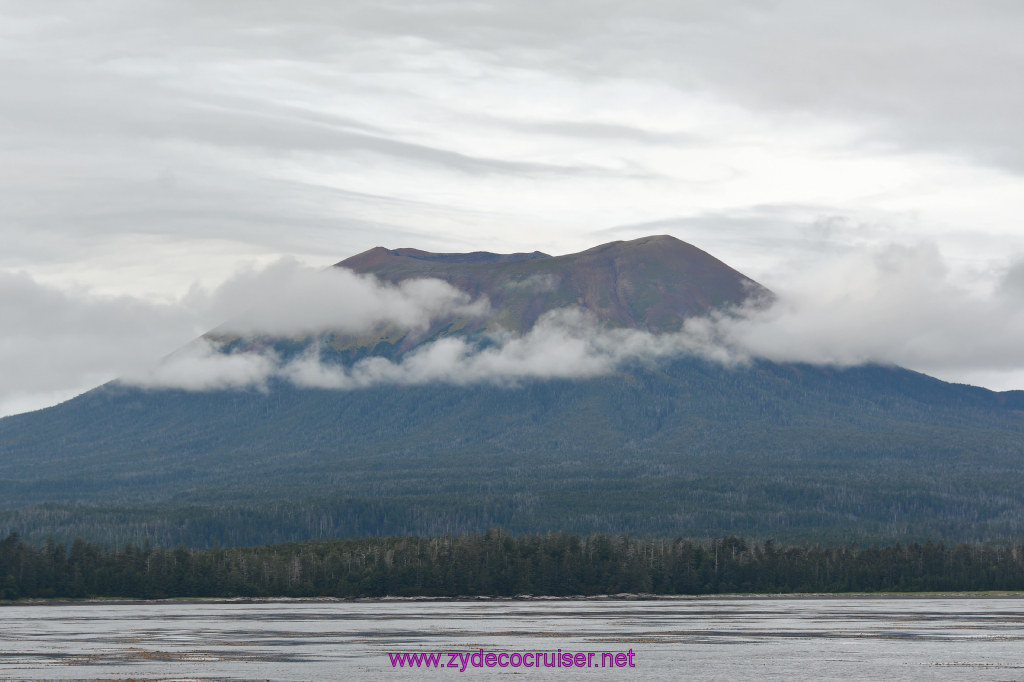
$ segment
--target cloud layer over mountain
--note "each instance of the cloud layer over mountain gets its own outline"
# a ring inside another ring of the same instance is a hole
[[[414,384],[435,381],[464,384],[483,381],[509,383],[528,378],[578,378],[610,373],[627,361],[652,362],[681,355],[693,355],[735,366],[755,359],[846,366],[872,362],[897,364],[928,372],[1012,372],[1024,362],[1024,352],[1016,341],[1024,332],[1022,264],[997,276],[988,292],[968,291],[955,285],[935,248],[923,245],[915,249],[898,246],[846,255],[805,271],[802,284],[782,293],[772,307],[756,306],[689,320],[678,333],[654,334],[632,329],[604,329],[588,312],[570,307],[549,312],[526,334],[494,333],[484,341],[450,337],[423,345],[397,360],[369,357],[347,366],[323,362],[316,341],[300,357],[283,360],[267,348],[224,354],[216,342],[201,338],[165,360],[155,371],[134,374],[126,380],[137,385],[193,389],[264,386],[273,377],[306,387],[352,389],[381,384]],[[207,306],[223,311],[231,300],[248,301],[245,291],[259,291],[261,304],[219,328],[219,333],[303,337],[331,331],[356,335],[373,332],[385,323],[409,330],[425,329],[432,319],[452,314],[479,315],[488,312],[488,302],[470,297],[439,280],[413,280],[396,287],[345,271],[314,272],[292,263],[280,263],[261,272],[246,272],[205,297]]]

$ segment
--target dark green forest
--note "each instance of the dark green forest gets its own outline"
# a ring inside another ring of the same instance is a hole
[[[1024,536],[1024,392],[1001,393],[949,384],[899,368],[868,366],[843,370],[767,363],[732,369],[693,358],[626,368],[615,375],[584,380],[525,381],[517,385],[375,387],[353,392],[274,387],[268,391],[145,391],[112,384],[50,409],[0,420],[0,537],[16,530],[31,542],[85,540],[170,546],[259,545],[328,537],[457,535],[501,527],[516,534],[599,533],[698,538],[733,536],[801,543],[944,541],[948,543],[1006,541]]]
[[[145,599],[183,597],[343,597],[428,596],[438,597],[546,595],[555,596],[633,593],[669,595],[740,593],[806,593],[1024,590],[1024,546],[915,543],[868,547],[784,545],[729,537],[702,542],[680,539],[638,539],[627,536],[599,534],[580,536],[561,533],[517,536],[493,529],[485,533],[440,537],[396,537],[314,541],[270,546],[198,549],[142,547],[129,543],[116,548],[77,540],[68,545],[48,542],[36,546],[11,533],[0,544],[0,599],[120,597]]]

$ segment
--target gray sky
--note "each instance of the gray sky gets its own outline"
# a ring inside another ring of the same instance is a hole
[[[573,252],[607,241],[665,232],[693,243],[784,295],[785,307],[729,331],[763,356],[830,361],[888,360],[953,380],[1004,389],[1024,387],[1024,94],[1018,74],[1024,73],[1024,4],[1008,1],[717,2],[554,0],[531,2],[171,2],[0,2],[0,415],[51,404],[116,376],[139,371],[236,311],[242,283],[274,280],[284,268],[322,267],[374,246],[463,250]]]

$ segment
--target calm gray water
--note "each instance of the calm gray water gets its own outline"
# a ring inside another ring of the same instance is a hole
[[[393,601],[292,601],[249,603],[189,603],[12,605],[0,607],[0,676],[4,679],[252,679],[288,680],[383,679],[480,679],[518,675],[520,680],[629,679],[662,680],[831,680],[1024,680],[1024,599],[1020,598],[691,598],[644,601],[592,600],[433,602]],[[532,663],[537,652],[594,653],[594,666],[600,666],[601,654],[633,652],[633,668],[472,667],[432,670],[391,667],[388,652],[452,652],[468,654],[480,651],[529,654]]]

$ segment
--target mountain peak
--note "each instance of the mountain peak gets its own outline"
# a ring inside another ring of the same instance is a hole
[[[619,240],[599,245],[587,250],[588,251],[594,251],[612,248],[639,248],[652,246],[655,247],[669,245],[680,245],[693,246],[671,235],[651,235],[631,240]]]

